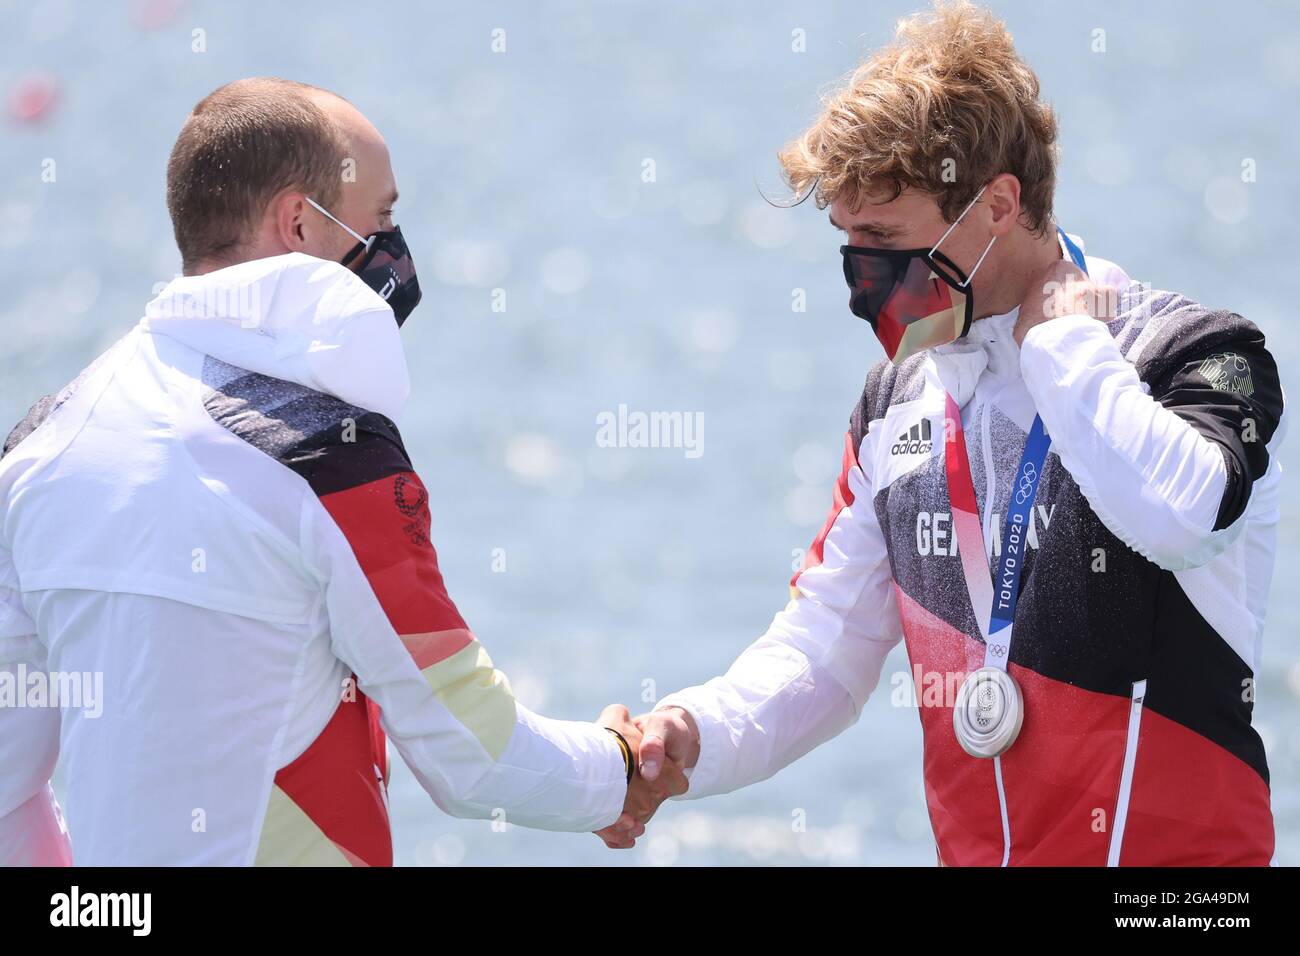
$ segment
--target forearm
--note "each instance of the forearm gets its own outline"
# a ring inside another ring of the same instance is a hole
[[[473,771],[459,777],[435,770],[415,753],[404,753],[422,784],[442,810],[461,818],[499,819],[508,824],[547,830],[582,832],[596,831],[616,821],[622,808],[627,789],[625,765],[614,735],[593,723],[555,720],[537,715],[520,706],[518,723],[505,751],[497,758],[479,765],[482,772],[475,778]]]
[[[430,797],[447,812],[462,817],[497,818],[520,825],[557,830],[592,831],[616,820],[626,791],[626,766],[616,739],[599,725],[547,719],[532,713],[515,700],[507,680],[463,620],[445,588],[429,538],[429,511],[407,507],[415,516],[393,507],[393,500],[420,501],[427,495],[414,472],[406,472],[367,484],[348,495],[323,498],[327,515],[310,499],[306,508],[307,548],[324,583],[334,654],[356,674],[359,688],[379,706],[383,728]],[[371,465],[385,454],[395,455],[394,468],[407,464],[396,448],[378,441],[371,449]]]
[[[617,819],[626,791],[626,771],[621,749],[611,733],[594,723],[558,720],[537,715],[516,701],[505,678],[476,640],[405,680],[392,680],[368,690],[380,703],[385,730],[426,791],[440,808],[456,817],[497,818],[520,826],[579,832],[597,830]]]
[[[668,696],[657,704],[656,710],[677,706],[688,712],[698,729],[699,755],[691,774],[687,799],[728,792],[767,778],[855,723],[862,705],[825,664],[813,660],[794,646],[769,634],[746,649],[723,676]],[[875,686],[888,646],[882,646],[866,691]]]

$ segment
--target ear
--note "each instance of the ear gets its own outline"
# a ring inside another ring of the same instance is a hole
[[[285,252],[303,252],[320,245],[319,225],[309,214],[316,212],[306,203],[302,193],[286,189],[273,200],[268,211],[269,226],[277,245],[282,247]]]
[[[987,186],[983,198],[989,211],[991,232],[993,236],[1001,237],[1009,233],[1018,221],[1021,213],[1020,198],[1021,187],[1018,178],[1011,174],[1004,173],[994,177]]]

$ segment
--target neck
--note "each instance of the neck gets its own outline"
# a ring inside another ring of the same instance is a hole
[[[975,299],[977,309],[976,320],[990,316],[1008,313],[1023,301],[1031,284],[1055,261],[1061,258],[1062,254],[1055,225],[1051,223],[1042,236],[1035,236],[1026,229],[1018,228],[1006,237],[1009,248],[1003,253],[1003,265],[997,274],[990,276],[990,283],[982,298],[977,294]]]
[[[233,254],[227,257],[216,258],[211,257],[200,260],[184,270],[184,276],[196,276],[203,275],[261,257],[255,255]]]

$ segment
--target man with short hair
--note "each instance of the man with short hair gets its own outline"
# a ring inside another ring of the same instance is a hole
[[[147,305],[145,319],[59,393],[38,403],[8,438],[0,464],[0,679],[31,673],[103,675],[98,713],[62,700],[0,709],[0,864],[392,864],[386,792],[389,738],[432,799],[448,813],[556,830],[606,830],[606,843],[625,846],[642,831],[629,811],[686,786],[680,773],[667,783],[632,782],[640,734],[624,708],[610,707],[592,724],[543,718],[519,704],[446,593],[429,536],[431,503],[397,432],[410,384],[397,328],[420,300],[414,267],[392,213],[398,194],[384,139],[359,111],[338,96],[304,84],[259,77],[225,85],[197,104],[176,142],[168,168],[167,199],[185,272]],[[67,830],[48,782],[59,755],[67,766]]]
[[[942,865],[1263,865],[1274,858],[1274,836],[1264,747],[1250,720],[1276,536],[1283,401],[1277,367],[1258,328],[1239,315],[1145,288],[1112,263],[1088,255],[1053,220],[1057,121],[1003,25],[986,11],[955,2],[902,22],[894,42],[867,60],[780,158],[792,187],[816,198],[848,240],[841,250],[854,313],[868,321],[885,349],[852,413],[832,511],[791,583],[792,600],[724,675],[667,697],[643,718],[642,771],[653,779],[665,755],[688,765],[692,799],[761,781],[855,722],[891,648],[904,640],[915,677],[923,735],[925,796]]]

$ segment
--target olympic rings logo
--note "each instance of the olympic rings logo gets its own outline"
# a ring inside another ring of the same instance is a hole
[[[1023,505],[1030,498],[1038,478],[1037,469],[1033,462],[1027,462],[1020,474],[1015,498],[1017,505]]]

